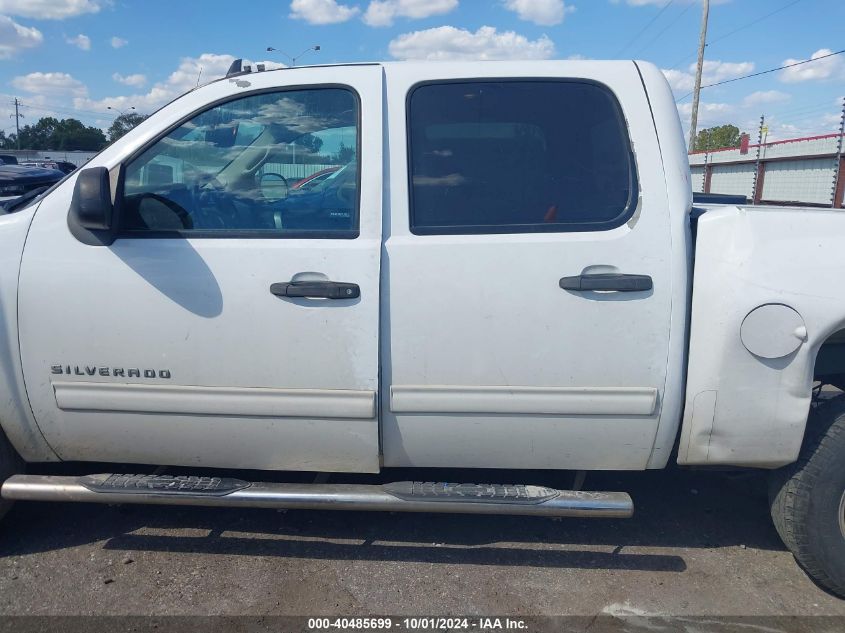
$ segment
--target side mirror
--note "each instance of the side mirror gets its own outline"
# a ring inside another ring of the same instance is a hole
[[[95,245],[108,245],[114,241],[114,206],[112,202],[109,171],[104,167],[94,167],[81,170],[76,180],[68,217],[68,225],[73,235],[83,243]]]

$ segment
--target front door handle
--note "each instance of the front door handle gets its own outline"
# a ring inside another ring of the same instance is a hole
[[[652,278],[647,275],[608,273],[610,274],[586,274],[561,278],[559,282],[560,288],[572,291],[607,291],[630,292],[648,291],[653,288]]]
[[[352,299],[360,297],[360,287],[356,284],[352,283],[325,281],[294,281],[273,283],[270,288],[270,293],[280,297],[337,299]]]

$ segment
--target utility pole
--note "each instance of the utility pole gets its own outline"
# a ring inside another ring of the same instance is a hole
[[[19,113],[19,106],[23,104],[21,104],[18,98],[15,98],[14,101],[15,110],[15,114],[10,116],[12,116],[15,118],[16,132],[16,145],[18,150],[20,150],[20,128],[19,121],[24,115]]]
[[[703,9],[698,52],[698,57],[691,115],[689,150],[691,152],[695,150],[695,143],[697,131],[697,124],[701,84],[702,73],[709,13],[709,0],[703,0]]]

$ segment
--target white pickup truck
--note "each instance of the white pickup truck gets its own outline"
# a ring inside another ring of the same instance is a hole
[[[0,471],[3,504],[15,499],[232,506],[626,517],[634,511],[627,493],[552,489],[527,481],[517,484],[434,483],[401,481],[379,485],[251,482],[228,476],[227,469],[369,473],[398,467],[470,469],[640,470],[679,466],[770,468],[772,517],[784,541],[811,575],[834,592],[845,593],[845,399],[819,385],[845,386],[845,216],[826,210],[745,207],[693,208],[686,149],[671,92],[657,67],[644,62],[545,61],[357,64],[267,71],[234,65],[227,77],[190,92],[169,104],[49,191],[23,198],[0,217]],[[44,463],[56,461],[126,463],[125,473],[45,476]],[[169,466],[168,475],[137,464]]]

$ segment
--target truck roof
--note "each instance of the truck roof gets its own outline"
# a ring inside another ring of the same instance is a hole
[[[258,71],[249,65],[250,71],[242,70],[238,72],[231,72],[224,76],[208,83],[213,83],[222,79],[258,72],[270,72],[315,68],[338,67],[380,66],[385,67],[410,66],[427,66],[448,65],[453,67],[457,64],[469,66],[476,65],[482,65],[486,66],[499,64],[503,66],[515,63],[536,65],[555,64],[589,65],[598,64],[605,66],[610,65],[626,66],[637,61],[633,59],[611,60],[596,60],[546,59],[544,60],[412,60],[404,61],[400,60],[388,61],[354,62],[347,62],[301,65],[301,66],[286,66]]]

